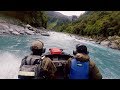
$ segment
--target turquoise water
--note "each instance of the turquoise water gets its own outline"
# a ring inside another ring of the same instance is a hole
[[[45,43],[46,51],[47,52],[49,48],[54,47],[58,47],[63,48],[65,52],[72,54],[73,50],[75,49],[75,45],[79,43],[83,43],[83,44],[87,45],[89,52],[89,54],[91,58],[96,64],[100,70],[100,71],[102,74],[104,79],[120,79],[120,51],[111,49],[106,47],[101,46],[94,43],[82,40],[76,40],[73,35],[73,37],[70,37],[69,35],[61,33],[54,32],[50,32],[50,36],[33,35],[21,36],[13,36],[8,35],[0,36],[0,79],[16,79],[17,77],[19,66],[23,57],[31,53],[29,47],[31,44],[31,42],[38,39],[38,40],[42,40]]]

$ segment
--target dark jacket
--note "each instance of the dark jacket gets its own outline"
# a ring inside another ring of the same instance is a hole
[[[97,66],[96,65],[90,58],[87,54],[77,53],[74,58],[76,58],[76,60],[78,60],[82,62],[84,62],[89,61],[89,79],[102,79],[102,76]],[[66,62],[65,68],[64,72],[65,70],[65,76],[67,79],[70,72],[70,67],[72,58],[69,58]]]

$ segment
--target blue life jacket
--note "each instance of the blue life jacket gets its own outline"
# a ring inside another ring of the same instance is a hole
[[[71,62],[70,73],[69,78],[72,79],[89,79],[89,61],[87,62],[82,62],[78,61],[75,59],[74,58]]]

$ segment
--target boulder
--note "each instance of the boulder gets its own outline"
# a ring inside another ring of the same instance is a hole
[[[16,31],[13,31],[12,34],[16,35],[20,35],[21,34]]]
[[[10,31],[7,32],[7,30],[2,30],[4,29],[0,30],[0,33],[2,34],[6,34]]]
[[[39,27],[36,29],[46,29],[43,27]]]
[[[41,35],[46,36],[50,36],[49,33],[41,33]]]
[[[1,24],[0,26],[0,30],[4,30],[4,28]]]
[[[113,42],[109,45],[110,48],[115,49],[119,49],[119,47],[117,43]]]
[[[2,35],[1,31],[0,34],[1,35]]]
[[[102,40],[100,44],[104,46],[109,46],[110,45],[110,41],[104,40],[103,42]]]
[[[26,26],[27,28],[32,27],[31,25],[27,24]]]
[[[110,40],[114,37],[111,36],[109,36],[108,39]]]
[[[94,40],[90,38],[89,41],[94,41]]]
[[[36,33],[40,33],[42,32],[38,29],[36,29],[35,31]]]
[[[5,29],[4,32],[5,30],[5,34],[10,34],[10,33],[9,29]]]
[[[9,30],[8,28],[9,32],[13,32],[14,31],[11,27]]]
[[[101,41],[97,41],[94,43],[99,44],[101,43]]]
[[[0,23],[0,29],[6,30],[4,29],[9,29],[9,27],[7,25]]]
[[[23,30],[22,29],[19,33],[23,35],[24,33],[25,35],[25,31]]]
[[[14,31],[20,32],[21,30],[17,28],[13,30],[16,30]]]
[[[34,31],[30,31],[29,29],[25,29],[25,33],[29,35],[33,35],[34,33]]]
[[[28,24],[24,27],[28,28],[28,29],[33,31],[35,29],[30,25]]]
[[[120,37],[115,35],[116,36],[109,36],[108,39],[114,41],[112,40],[120,39]]]

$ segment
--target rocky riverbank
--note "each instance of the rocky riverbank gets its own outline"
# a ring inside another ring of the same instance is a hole
[[[41,34],[42,36],[42,33],[46,34],[44,33],[48,34],[44,28],[35,28],[27,24],[28,25],[19,26],[21,25],[16,25],[8,23],[3,22],[1,23],[0,24],[0,35],[28,35]]]
[[[97,44],[101,44],[101,45],[109,47],[113,49],[117,49],[120,50],[120,37],[118,36],[109,36],[108,38],[100,39],[94,39],[94,40]]]
[[[114,49],[120,50],[120,37],[118,36],[110,36],[107,38],[100,37],[98,38],[99,37],[95,38],[96,37],[93,38],[85,36],[86,37],[76,35],[74,34],[69,34],[69,36],[73,37],[71,36],[75,36],[75,38],[79,40],[83,40],[91,42],[102,45],[103,46],[108,47]]]
[[[28,35],[41,34],[41,36],[43,32],[45,36],[46,33],[46,37],[48,35],[47,30],[45,28],[41,27],[37,28],[33,27],[32,26],[28,24],[26,25],[18,19],[17,19],[7,16],[0,14],[0,35]]]

